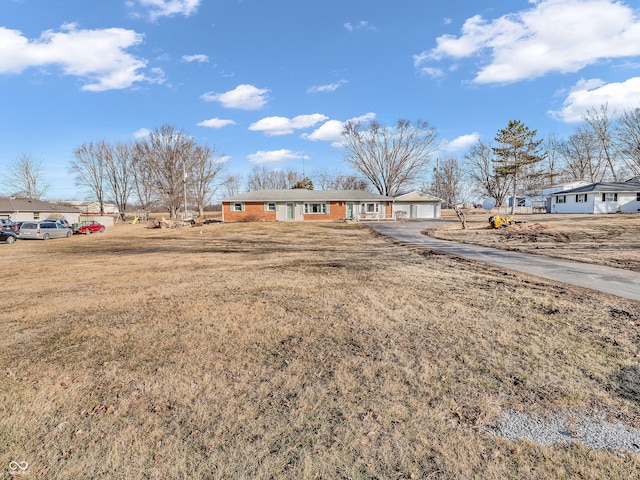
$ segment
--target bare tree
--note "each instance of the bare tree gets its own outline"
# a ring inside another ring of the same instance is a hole
[[[562,160],[564,175],[567,179],[573,181],[582,180],[592,182],[599,182],[603,180],[606,174],[606,170],[607,166],[596,138],[593,132],[586,130],[582,128],[578,128],[573,134],[559,144],[559,152]]]
[[[614,121],[613,118],[614,114],[609,113],[607,104],[602,104],[599,109],[593,108],[588,109],[583,118],[585,125],[585,129],[593,134],[598,144],[609,171],[610,177],[614,181],[618,181],[617,169],[618,169],[617,153],[615,147],[613,135],[614,129],[613,125]]]
[[[333,174],[326,171],[317,171],[313,176],[315,185],[321,190],[353,190],[370,191],[370,184],[366,179],[353,175],[343,174],[339,172]]]
[[[437,131],[426,122],[420,121],[413,123],[406,120],[399,120],[393,129],[374,121],[369,123],[366,129],[361,122],[351,121],[346,123],[342,133],[344,140],[343,145],[345,150],[344,157],[346,162],[367,178],[381,195],[394,196],[405,186],[418,180],[425,172],[429,164],[430,156],[437,148]]]
[[[154,129],[147,138],[140,140],[136,143],[136,156],[142,161],[148,174],[151,187],[164,203],[169,213],[171,219],[175,219],[184,199],[184,192],[186,187],[184,181],[185,171],[190,169],[196,145],[192,137],[170,125],[166,124],[158,128]]]
[[[495,168],[497,174],[511,179],[512,195],[512,205],[511,214],[515,213],[518,189],[520,186],[524,192],[534,176],[539,176],[540,172],[532,167],[544,159],[544,154],[539,148],[543,140],[536,140],[537,130],[531,130],[520,121],[510,120],[506,128],[499,131],[495,139],[499,146],[493,147]]]
[[[562,141],[554,134],[550,134],[543,143],[543,147],[546,155],[542,163],[544,172],[543,181],[549,184],[554,184],[561,180],[564,174],[562,170],[562,153],[561,149]]]
[[[99,206],[100,214],[104,215],[105,189],[105,154],[108,150],[108,146],[103,140],[95,144],[91,142],[88,144],[84,144],[74,150],[74,155],[75,159],[71,162],[70,168],[75,178],[75,184],[84,189],[98,202]]]
[[[509,178],[502,176],[496,174],[493,148],[487,143],[481,141],[472,146],[465,158],[468,162],[470,179],[474,184],[479,195],[495,198],[497,206],[502,206],[504,203],[511,186]]]
[[[433,174],[432,182],[427,188],[428,192],[442,200],[446,207],[454,210],[461,223],[463,229],[467,229],[466,216],[466,208],[464,203],[467,199],[469,190],[467,179],[467,173],[464,164],[456,157],[451,156],[440,159],[437,159]]]
[[[133,191],[137,199],[138,205],[142,212],[143,219],[147,219],[149,213],[152,207],[154,199],[154,192],[151,186],[151,179],[145,163],[138,155],[137,148],[133,147],[132,169]]]
[[[134,149],[132,145],[120,142],[113,145],[104,145],[105,152],[104,157],[105,162],[104,167],[108,192],[106,196],[113,201],[119,210],[119,217],[124,221],[126,217],[127,206],[131,193],[133,182]]]
[[[219,185],[215,182],[219,177],[224,165],[215,154],[215,147],[211,148],[206,145],[204,146],[196,146],[194,149],[191,164],[188,173],[187,188],[190,194],[197,206],[200,218],[204,216],[205,205],[209,205]]]
[[[628,110],[618,117],[616,132],[616,139],[625,162],[627,166],[633,175],[640,178],[640,108]]]
[[[49,188],[49,184],[45,183],[42,178],[43,168],[43,162],[34,158],[32,155],[23,153],[18,156],[8,167],[3,179],[3,184],[10,195],[18,196],[33,199],[39,199],[46,193]]]
[[[294,188],[296,184],[305,178],[299,173],[289,169],[285,170],[275,169],[269,169],[264,166],[261,167],[255,166],[250,173],[248,177],[247,186],[248,191],[284,189],[289,189]]]
[[[242,190],[243,179],[242,175],[238,174],[228,174],[223,177],[221,181],[221,185],[225,193],[225,196],[235,196],[240,194]]]

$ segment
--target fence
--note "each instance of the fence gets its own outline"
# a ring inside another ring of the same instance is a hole
[[[79,218],[79,222],[88,221],[95,221],[102,224],[106,227],[110,227],[114,226],[117,217],[112,215],[87,214],[81,214]]]
[[[360,212],[354,214],[354,221],[358,222],[373,221],[396,221],[398,217],[397,217],[396,213],[389,215],[385,215],[385,213],[377,212],[379,213],[366,213]]]

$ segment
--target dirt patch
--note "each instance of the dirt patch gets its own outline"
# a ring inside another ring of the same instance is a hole
[[[468,220],[469,229],[463,231],[459,223],[446,224],[439,228],[423,232],[437,238],[481,245],[527,253],[541,254],[549,256],[615,267],[640,272],[640,215],[635,214],[623,215],[612,214],[606,215],[520,215],[515,218],[517,223],[498,229],[489,228],[487,215],[473,215]]]

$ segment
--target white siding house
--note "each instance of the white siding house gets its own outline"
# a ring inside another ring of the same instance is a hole
[[[551,208],[550,213],[585,213],[592,214],[615,213],[640,213],[640,182],[631,181],[629,182],[599,182],[551,194]]]
[[[428,194],[421,193],[417,191],[413,191],[402,195],[396,196],[392,207],[393,215],[398,218],[415,219],[433,219],[440,218],[441,214],[441,199]]]

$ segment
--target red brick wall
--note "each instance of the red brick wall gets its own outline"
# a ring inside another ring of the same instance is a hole
[[[329,214],[304,214],[304,220],[309,221],[330,221],[343,220],[346,215],[346,202],[329,202]],[[299,206],[296,208],[300,208]]]
[[[264,206],[264,202],[254,203],[250,203],[245,202],[243,212],[230,211],[230,203],[223,203],[223,218],[225,222],[256,221],[276,221],[276,212],[272,211],[265,211]]]
[[[256,221],[276,221],[276,212],[264,210],[264,202],[256,202],[254,203],[244,202],[245,211],[241,212],[230,211],[230,203],[223,203],[223,217],[225,222]],[[304,215],[304,221],[334,221],[346,219],[346,202],[342,201],[331,201],[329,207],[329,214],[308,214]],[[390,218],[392,214],[392,202],[387,202],[384,208],[386,217]],[[300,203],[295,203],[296,213],[296,218],[299,218]],[[278,208],[286,208],[286,205],[279,204]],[[354,205],[354,209],[358,207]]]

